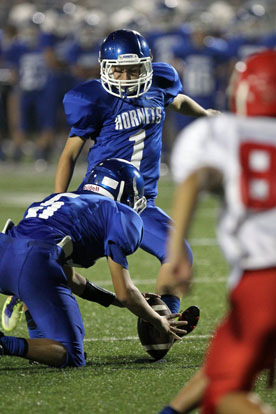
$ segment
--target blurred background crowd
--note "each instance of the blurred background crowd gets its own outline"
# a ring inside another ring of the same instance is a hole
[[[263,48],[276,48],[276,0],[231,1],[185,0],[71,0],[45,0],[27,1],[10,0],[0,4],[0,162],[34,162],[37,169],[47,168],[48,163],[57,159],[63,146],[69,130],[63,113],[62,102],[64,94],[75,85],[90,78],[99,77],[98,50],[103,38],[110,32],[120,28],[137,30],[148,40],[155,61],[169,62],[177,69],[183,84],[184,92],[206,108],[215,108],[223,111],[228,109],[227,88],[233,66],[240,60]],[[168,162],[172,142],[179,131],[193,120],[168,112],[163,135],[163,162]]]

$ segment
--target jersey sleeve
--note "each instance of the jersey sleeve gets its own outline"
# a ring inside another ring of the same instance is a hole
[[[227,129],[227,119],[222,115],[210,118],[203,118],[196,121],[186,128],[178,137],[172,152],[171,161],[171,167],[174,180],[178,183],[183,181],[196,170],[203,167],[211,167],[223,172],[225,160],[227,156],[227,139],[222,139],[225,135],[225,129]]]
[[[156,75],[159,88],[160,86],[164,90],[165,94],[165,106],[168,106],[174,99],[179,93],[184,93],[182,84],[178,74],[174,67],[166,63],[157,63],[153,64],[154,72]]]
[[[69,136],[78,136],[82,138],[89,139],[89,138],[94,139],[98,134],[100,127],[99,123],[101,118],[96,103],[91,100],[89,96],[77,88],[76,88],[66,93],[63,102],[66,118],[68,123],[71,128]]]
[[[129,208],[123,208],[126,206],[118,205],[118,212],[114,216],[110,225],[109,231],[105,241],[105,255],[111,257],[113,261],[120,264],[127,269],[128,267],[127,256],[135,252],[141,243],[142,235],[142,220],[138,214]]]

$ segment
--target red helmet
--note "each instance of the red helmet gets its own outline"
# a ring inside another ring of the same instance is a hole
[[[230,110],[240,115],[255,116],[276,116],[276,50],[269,49],[253,55],[244,61],[237,63],[230,84]]]

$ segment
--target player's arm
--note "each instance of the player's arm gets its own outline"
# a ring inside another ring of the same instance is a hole
[[[209,116],[216,115],[220,113],[221,112],[211,109],[205,109],[195,101],[191,98],[186,95],[182,94],[178,94],[174,99],[170,105],[167,107],[183,115],[196,117]]]
[[[82,298],[92,302],[95,302],[105,307],[109,307],[111,305],[121,307],[124,305],[119,301],[114,293],[107,290],[99,286],[85,278],[81,274],[76,272],[75,269],[68,265],[64,265],[63,269],[68,279],[68,284],[74,294]]]
[[[169,241],[169,261],[171,264],[174,275],[181,280],[190,281],[190,264],[185,245],[182,240],[187,239],[188,233],[197,201],[198,195],[202,190],[212,191],[216,190],[221,182],[221,174],[215,168],[204,167],[195,171],[176,187],[173,200],[172,211],[172,217],[174,221],[174,227],[171,233]]]
[[[198,170],[191,175],[176,187],[173,200],[172,211],[172,217],[174,221],[174,227],[171,233],[169,241],[169,260],[173,274],[180,280],[189,282],[190,278],[190,264],[186,249],[183,240],[188,238],[187,237],[193,213],[196,205],[198,194],[201,188],[201,174]]]
[[[120,264],[115,262],[108,256],[108,263],[114,288],[118,300],[134,314],[139,317],[149,322],[158,329],[162,333],[172,334],[177,339],[181,338],[176,334],[181,332],[181,330],[177,328],[178,322],[170,321],[153,310],[141,293],[133,283],[130,277],[128,270]]]
[[[85,141],[83,138],[76,136],[74,137],[70,137],[67,141],[63,151],[59,159],[56,172],[55,182],[55,186],[54,191],[57,193],[66,192],[70,183],[73,174],[76,161],[83,148]]]

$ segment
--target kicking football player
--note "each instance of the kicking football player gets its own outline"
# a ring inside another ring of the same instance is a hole
[[[182,85],[174,68],[167,63],[152,63],[151,52],[145,39],[138,32],[126,30],[117,30],[109,35],[103,42],[99,54],[101,79],[91,80],[78,86],[66,94],[64,100],[65,113],[71,129],[67,142],[58,163],[55,182],[55,192],[66,192],[71,179],[76,161],[86,141],[92,140],[93,144],[89,152],[87,173],[80,188],[85,184],[92,168],[101,160],[111,157],[118,157],[130,161],[140,170],[145,182],[145,195],[148,205],[141,215],[144,229],[141,248],[158,258],[161,263],[161,267],[158,277],[156,291],[173,313],[178,312],[181,298],[186,289],[186,284],[175,285],[167,270],[169,266],[166,256],[166,238],[172,222],[170,217],[154,204],[157,193],[157,183],[159,178],[162,141],[162,127],[165,116],[165,108],[168,107],[185,115],[197,117],[212,115],[218,111],[204,109],[190,98],[182,94]],[[192,263],[192,251],[186,242],[189,253],[190,266]],[[199,314],[199,310],[193,319],[195,324]]]
[[[232,268],[229,279],[230,299],[230,308],[225,318],[219,326],[207,352],[203,367],[162,412],[163,414],[188,413],[200,403],[204,414],[270,414],[275,412],[251,392],[258,374],[264,369],[270,369],[273,376],[276,353],[276,187],[275,175],[276,153],[276,96],[276,50],[267,50],[238,63],[230,85],[232,109],[240,116],[230,114],[211,119],[198,121],[181,134],[172,154],[172,169],[177,186],[173,206],[173,214],[176,232],[171,235],[169,253],[173,273],[176,279],[187,279],[188,254],[181,241],[187,234],[198,195],[201,190],[212,190],[212,184],[219,184],[223,189],[222,211],[218,225],[218,238],[226,257]]]
[[[86,281],[75,275],[72,266],[91,267],[98,258],[106,256],[115,292],[119,301],[133,313],[150,322],[162,333],[166,332],[179,339],[178,332],[183,332],[176,326],[185,325],[185,322],[175,322],[162,317],[151,308],[130,278],[126,256],[134,252],[139,246],[142,235],[142,221],[138,214],[145,208],[146,200],[143,194],[144,190],[143,179],[136,167],[124,160],[110,159],[102,162],[93,169],[84,186],[83,190],[69,193],[52,194],[40,202],[34,203],[26,210],[23,220],[16,226],[10,226],[5,234],[0,234],[0,293],[13,294],[21,298],[26,305],[42,337],[27,339],[0,334],[0,355],[18,356],[58,367],[85,365],[83,346],[84,329],[78,305],[70,289],[82,296],[88,291]]]

